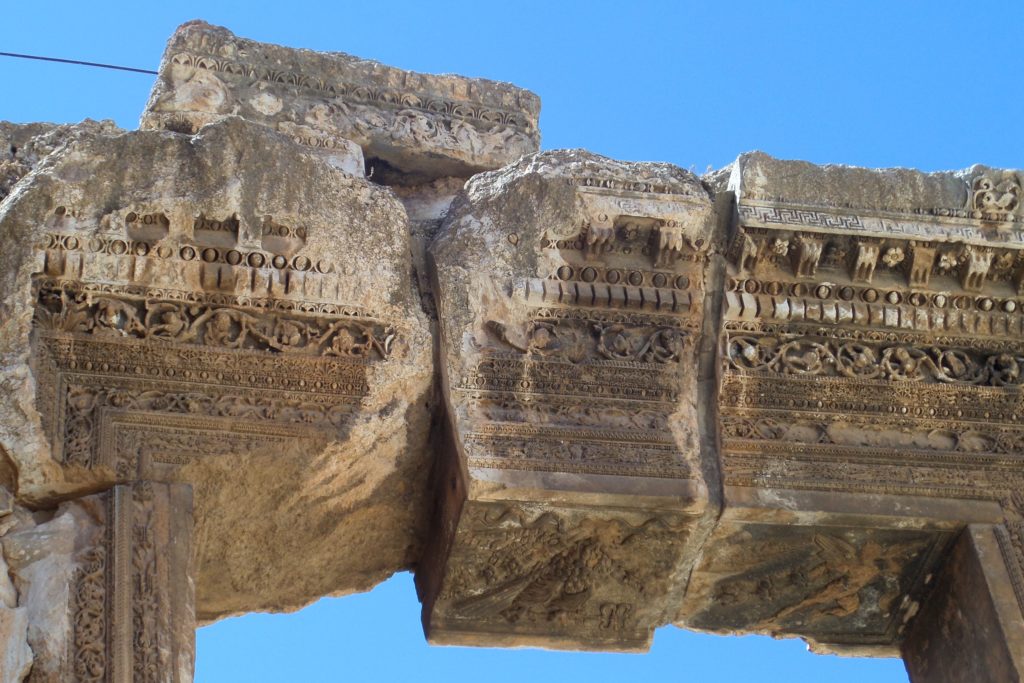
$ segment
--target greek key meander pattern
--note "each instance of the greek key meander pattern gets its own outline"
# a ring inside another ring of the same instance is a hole
[[[878,232],[915,239],[934,237],[936,230],[946,228],[949,236],[964,239],[987,239],[991,231],[982,231],[982,221],[1021,222],[1024,218],[1016,212],[1020,205],[1021,186],[1017,179],[996,180],[982,175],[974,180],[968,206],[957,207],[905,210],[870,210],[858,209],[856,214],[849,208],[798,205],[783,198],[745,194],[738,208],[740,221],[802,226],[855,233],[864,232]],[[1016,230],[1012,234],[1002,237],[1008,241],[1021,242],[1021,233]],[[976,224],[968,226],[963,221],[969,221]]]

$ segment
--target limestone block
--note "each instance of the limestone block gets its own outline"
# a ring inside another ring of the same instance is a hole
[[[376,181],[421,183],[442,176],[466,176],[479,171],[497,168],[539,148],[539,99],[531,93],[507,84],[449,75],[437,76],[413,73],[340,53],[321,53],[255,42],[234,36],[229,30],[200,22],[182,24],[168,43],[157,81],[140,126],[194,132],[201,126],[231,113],[271,127],[308,146],[330,155],[346,155],[351,140],[360,145]]]
[[[32,665],[33,655],[28,643],[28,610],[24,607],[18,607],[18,592],[13,583],[9,567],[4,555],[2,543],[0,541],[0,683],[20,683],[27,675]],[[0,499],[0,516],[6,522],[10,522],[10,508],[6,509]],[[1,500],[6,492],[0,487]],[[0,540],[6,529],[0,528]]]
[[[963,681],[991,682],[1020,681],[1024,673],[1024,595],[1015,596],[1013,588],[1019,586],[1012,575],[1024,569],[1019,560],[1004,564],[1009,558],[1000,551],[999,528],[988,525],[970,525],[958,538],[948,561],[938,578],[934,597],[910,624],[910,632],[903,645],[903,654],[912,683],[952,683]],[[1020,532],[1018,528],[1015,541],[1018,553],[1022,552]]]
[[[188,485],[142,482],[65,503],[50,515],[38,512],[34,521],[25,520],[0,539],[18,594],[18,608],[27,624],[27,639],[33,654],[32,681],[60,683],[67,681],[149,681],[165,683],[186,683],[192,680],[195,623],[192,578],[192,499]]]
[[[1022,302],[1019,286],[1024,270],[1024,221],[1019,209],[1021,173],[977,166],[965,171],[929,174],[903,169],[863,169],[778,160],[757,153],[742,155],[728,171],[711,175],[707,182],[732,203],[718,345],[722,356],[717,416],[725,509],[720,523],[707,540],[680,614],[680,624],[701,629],[802,635],[818,649],[873,654],[895,654],[916,609],[932,598],[931,578],[940,570],[956,533],[967,523],[994,524],[1002,519],[1007,500],[1024,485],[1020,388],[1024,363]]]
[[[16,182],[29,172],[44,158],[67,141],[71,137],[82,131],[103,132],[114,132],[118,127],[111,121],[96,122],[88,119],[79,124],[63,125],[44,123],[34,123],[20,124],[0,121],[0,202],[8,195]]]
[[[441,368],[448,428],[436,486],[439,496],[433,544],[417,575],[428,637],[433,642],[633,650],[647,647],[654,627],[665,622],[665,599],[682,591],[709,500],[702,448],[699,374],[706,268],[712,238],[711,201],[694,176],[669,165],[621,163],[576,150],[535,154],[502,170],[473,177],[453,204],[431,249],[441,340]]]
[[[21,683],[28,675],[33,663],[33,655],[27,641],[28,617],[28,610],[24,608],[11,608],[0,606],[0,683]]]
[[[429,328],[409,276],[411,261],[406,211],[389,190],[345,174],[308,149],[260,125],[231,116],[191,135],[162,131],[85,135],[45,160],[17,194],[0,206],[3,276],[0,348],[6,367],[0,396],[0,444],[17,465],[19,497],[36,504],[138,478],[193,483],[196,496],[198,612],[203,620],[251,610],[295,609],[322,595],[362,590],[413,562],[419,550],[428,463],[426,450],[432,368]]]

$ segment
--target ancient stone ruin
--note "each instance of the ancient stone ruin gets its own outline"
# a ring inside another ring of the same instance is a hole
[[[1019,681],[1024,663],[1024,172],[978,167],[946,173],[819,166],[752,153],[703,178],[669,164],[620,162],[578,150],[539,152],[539,98],[509,84],[411,73],[351,57],[260,44],[196,21],[172,36],[138,132],[108,123],[0,125],[0,682],[190,682],[195,626],[241,612],[293,610],[321,597],[367,590],[397,570],[415,569],[427,639],[437,643],[644,651],[658,626],[802,637],[818,652],[903,657],[912,681]]]

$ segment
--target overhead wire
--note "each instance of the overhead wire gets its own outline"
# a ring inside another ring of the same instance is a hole
[[[26,54],[7,52],[0,52],[0,56],[35,60],[71,64],[124,71],[155,75],[159,75],[157,71],[109,64],[67,59]]]

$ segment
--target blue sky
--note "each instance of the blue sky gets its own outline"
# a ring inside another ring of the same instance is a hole
[[[934,171],[978,164],[1024,166],[1020,127],[1024,105],[1018,83],[1024,62],[1019,46],[1024,3],[906,2],[554,2],[336,2],[323,4],[232,2],[117,3],[5,2],[0,23],[0,49],[156,69],[166,38],[180,22],[197,17],[228,27],[241,36],[300,47],[343,51],[409,69],[510,80],[541,95],[543,148],[582,147],[620,159],[668,161],[698,172],[725,165],[743,151],[759,149],[779,157],[870,166],[910,166]],[[322,601],[294,615],[251,615],[198,630],[198,682],[441,680],[445,681],[620,681],[625,680],[906,681],[900,660],[855,660],[810,655],[799,641],[714,637],[663,628],[648,656],[428,648],[423,641],[411,578],[403,573],[368,594]],[[0,58],[0,120],[69,122],[90,118],[109,118],[134,129],[153,80],[148,76]]]

